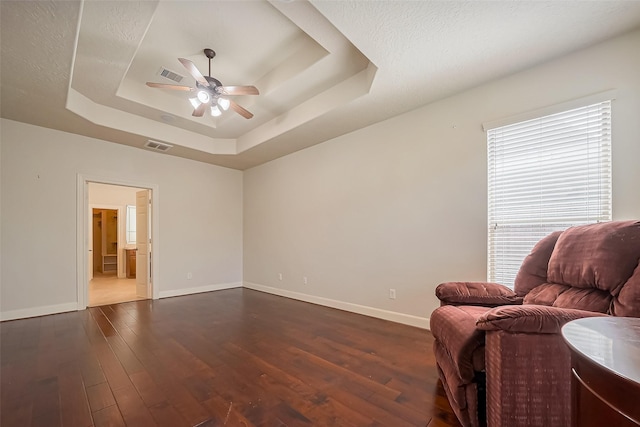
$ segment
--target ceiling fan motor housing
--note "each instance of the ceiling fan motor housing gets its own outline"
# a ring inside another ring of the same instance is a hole
[[[218,87],[222,87],[222,83],[218,80],[212,77],[208,76],[202,76],[206,79],[210,86],[208,87],[205,86],[196,81],[196,86],[198,90],[203,90],[209,92],[214,98],[220,96],[220,94],[217,89]]]

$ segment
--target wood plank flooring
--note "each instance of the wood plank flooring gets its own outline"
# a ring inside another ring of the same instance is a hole
[[[82,311],[0,323],[0,423],[3,427],[54,426],[169,426],[243,426],[427,426],[432,427],[459,426],[437,379],[431,336],[428,331],[245,289],[234,289],[152,301],[148,300],[90,308]]]
[[[132,301],[145,299],[136,296],[136,279],[119,279],[115,274],[107,275],[95,274],[93,279],[89,283],[89,301],[88,305],[91,307]]]

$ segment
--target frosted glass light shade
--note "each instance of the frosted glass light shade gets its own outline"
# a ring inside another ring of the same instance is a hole
[[[201,103],[205,103],[209,102],[210,98],[210,96],[208,92],[201,90],[199,92],[198,90],[197,97],[198,99]]]
[[[230,101],[228,99],[224,98],[219,98],[218,100],[218,104],[224,111],[228,110],[230,105]]]

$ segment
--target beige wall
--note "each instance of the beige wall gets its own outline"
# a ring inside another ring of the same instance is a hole
[[[482,123],[561,103],[611,89],[619,90],[613,106],[613,219],[640,218],[640,54],[640,31],[502,79],[246,171],[244,178],[244,286],[426,327],[431,311],[438,306],[433,290],[438,283],[449,280],[484,280],[486,276],[486,139]],[[388,299],[390,287],[396,289],[397,299]]]
[[[157,186],[159,195],[158,278],[160,296],[169,296],[240,285],[242,280],[242,172],[34,126],[3,119],[0,123],[1,179],[1,248],[0,317],[6,319],[76,309],[78,297],[76,243],[77,174],[115,181],[138,182]],[[192,273],[192,279],[187,279],[187,271]]]
[[[433,295],[435,284],[448,280],[483,280],[486,276],[486,150],[483,123],[612,89],[619,89],[613,108],[614,219],[640,218],[640,167],[640,32],[634,33],[491,83],[246,171],[245,173],[6,120],[0,120],[1,187],[0,192],[0,318],[6,319],[74,309],[77,303],[76,212],[77,174],[156,185],[160,194],[160,296],[178,295],[236,285],[244,280],[246,286],[420,326],[428,326],[428,316],[438,303]],[[389,288],[396,289],[397,300],[388,299]]]
[[[100,204],[104,205],[117,206],[120,208],[126,208],[127,205],[136,205],[136,192],[140,191],[140,188],[115,185],[95,183],[90,183],[88,187],[88,200],[89,204]]]

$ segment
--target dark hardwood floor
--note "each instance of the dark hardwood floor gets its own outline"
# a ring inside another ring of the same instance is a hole
[[[459,426],[438,381],[432,349],[432,337],[428,331],[245,289],[234,289],[152,301],[146,300],[92,308],[88,310],[1,323],[0,424],[4,427],[48,426],[171,426],[419,426],[426,427]]]

